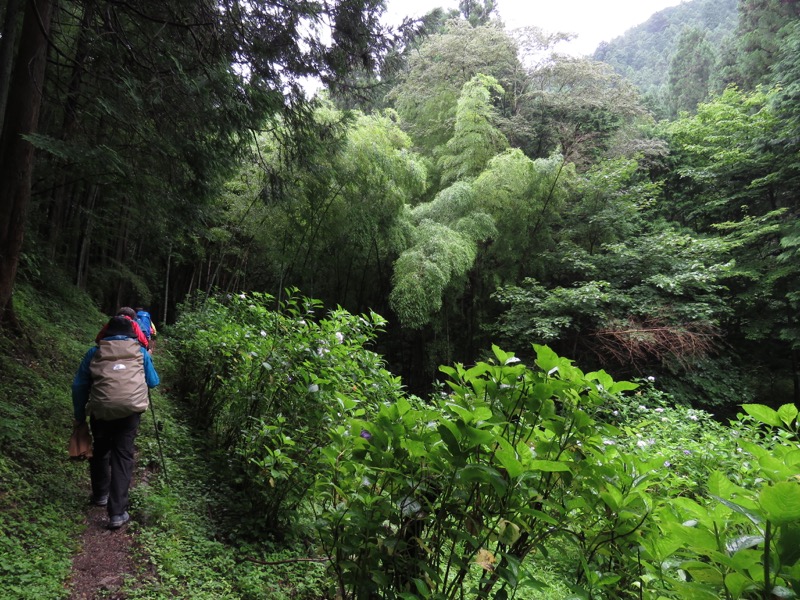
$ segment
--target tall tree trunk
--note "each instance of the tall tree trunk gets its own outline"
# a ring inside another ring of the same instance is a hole
[[[0,147],[0,307],[3,319],[13,320],[11,301],[24,236],[28,207],[30,203],[34,148],[31,143],[23,139],[23,135],[35,133],[41,104],[51,18],[55,0],[27,0],[19,47],[13,75],[11,79]]]
[[[86,289],[86,285],[88,280],[88,260],[95,218],[94,217],[94,209],[99,189],[95,186],[91,186],[88,191],[89,197],[89,203],[86,212],[86,222],[80,245],[78,252],[76,272],[76,285],[81,289]]]
[[[0,136],[1,136],[13,64],[16,38],[19,27],[19,17],[22,6],[22,0],[8,0],[5,11],[2,31],[0,39]]]
[[[170,274],[172,255],[171,244],[170,244],[167,255],[167,260],[165,278],[164,290],[163,305],[161,319],[161,323],[166,324],[168,315],[169,290],[170,284]]]
[[[64,106],[64,113],[60,136],[60,140],[69,140],[73,135],[77,122],[77,116],[79,105],[79,99],[85,67],[89,54],[90,29],[92,20],[94,16],[94,3],[89,3],[84,9],[77,34],[76,47],[73,63],[73,70],[70,76]],[[70,187],[67,183],[67,170],[62,170],[54,189],[48,210],[47,226],[47,237],[49,244],[48,255],[53,262],[58,254],[67,213],[67,200]]]

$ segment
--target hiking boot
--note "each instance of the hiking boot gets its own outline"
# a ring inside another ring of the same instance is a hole
[[[94,506],[103,507],[107,505],[109,496],[108,494],[100,496],[95,496],[93,494],[90,498],[90,503],[94,505]]]
[[[118,529],[130,520],[129,512],[124,512],[120,515],[111,516],[108,526],[109,529]]]

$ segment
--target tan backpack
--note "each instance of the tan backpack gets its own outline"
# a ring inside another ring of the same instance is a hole
[[[144,358],[137,340],[128,338],[117,340],[101,340],[89,366],[92,382],[87,410],[94,418],[102,420],[114,420],[145,411],[148,407],[149,399],[144,369]]]

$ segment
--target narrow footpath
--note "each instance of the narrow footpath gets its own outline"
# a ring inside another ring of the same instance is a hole
[[[70,600],[124,600],[126,596],[121,591],[126,578],[134,577],[136,573],[132,555],[133,536],[129,533],[129,524],[116,531],[108,530],[107,525],[108,520],[105,507],[89,506],[86,518],[87,527],[81,538],[82,551],[73,558],[72,575],[69,583],[71,590]]]

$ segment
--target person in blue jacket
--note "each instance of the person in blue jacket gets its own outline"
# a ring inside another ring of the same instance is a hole
[[[151,338],[152,334],[152,318],[149,312],[148,312],[142,307],[136,307],[136,318],[141,329],[148,341],[148,343]]]
[[[90,461],[90,472],[93,504],[107,507],[110,529],[118,529],[130,519],[128,512],[128,494],[134,466],[134,443],[141,416],[149,404],[149,389],[158,385],[160,381],[148,351],[140,345],[132,328],[131,320],[123,316],[115,316],[108,323],[103,338],[85,354],[75,375],[72,385],[73,410],[76,424],[83,423],[88,414],[93,438],[93,455]]]

